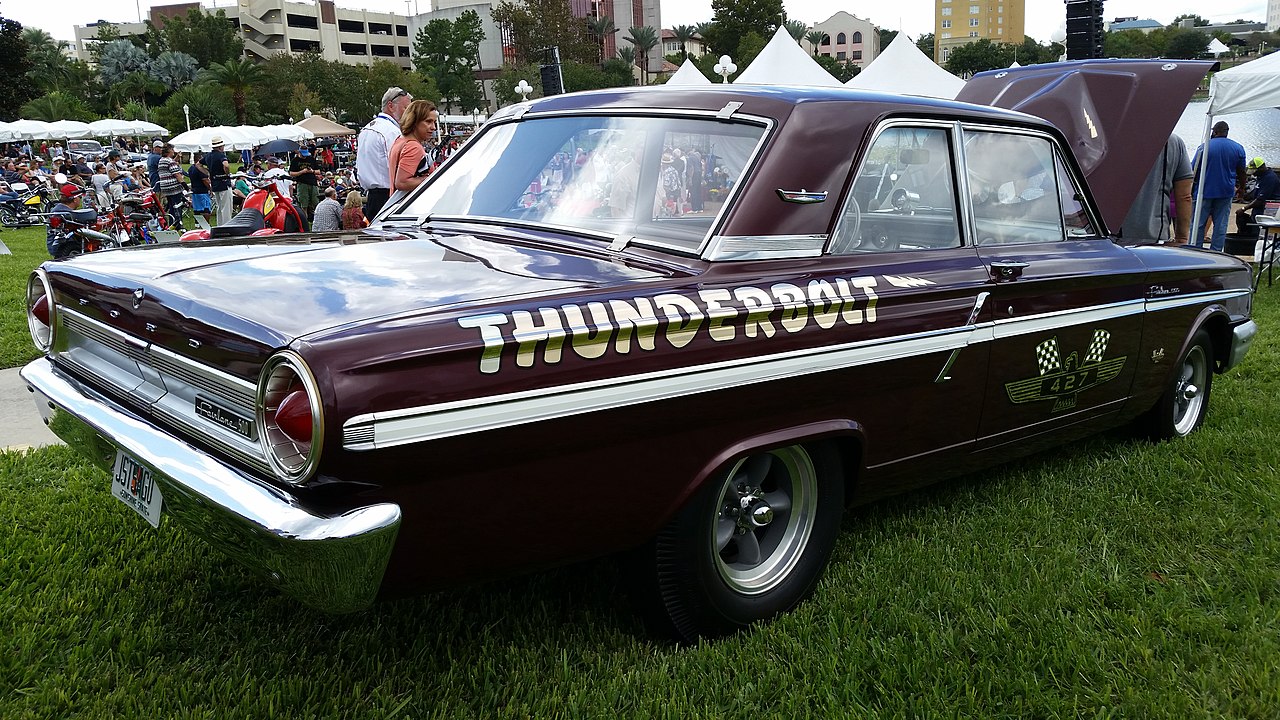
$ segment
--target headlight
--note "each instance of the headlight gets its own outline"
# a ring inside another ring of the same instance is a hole
[[[38,269],[30,275],[27,285],[26,302],[28,325],[33,342],[41,352],[48,352],[53,345],[54,331],[56,324],[56,309],[52,292],[45,274],[42,270]]]
[[[270,357],[262,369],[257,394],[257,420],[260,431],[259,436],[265,456],[280,477],[288,482],[299,483],[307,479],[314,471],[320,459],[324,428],[322,406],[315,379],[302,358],[292,351],[284,351]]]

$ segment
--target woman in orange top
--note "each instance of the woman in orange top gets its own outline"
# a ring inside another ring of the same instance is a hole
[[[421,184],[429,171],[423,144],[435,133],[438,115],[434,104],[426,100],[414,100],[404,111],[400,120],[402,136],[395,140],[388,153],[392,195],[388,202],[403,196]]]

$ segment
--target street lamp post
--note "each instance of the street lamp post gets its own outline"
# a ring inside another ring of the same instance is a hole
[[[521,94],[521,102],[527,101],[527,97],[534,89],[522,78],[513,89],[518,93]]]
[[[713,72],[722,76],[722,82],[727,84],[729,82],[728,77],[737,71],[737,66],[732,61],[729,55],[723,55],[719,58],[719,62],[713,67]]]
[[[191,130],[189,114],[189,105],[185,104],[182,107],[186,124],[187,131]]]

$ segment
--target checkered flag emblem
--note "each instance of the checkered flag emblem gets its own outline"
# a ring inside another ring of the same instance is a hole
[[[1035,350],[1040,373],[1042,375],[1063,370],[1057,337],[1045,341],[1036,346]]]
[[[1085,363],[1094,363],[1101,362],[1108,346],[1110,334],[1108,330],[1096,329],[1085,359]]]

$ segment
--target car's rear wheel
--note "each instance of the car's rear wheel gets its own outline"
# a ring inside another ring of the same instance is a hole
[[[1162,396],[1155,406],[1139,419],[1138,427],[1143,434],[1154,440],[1162,440],[1189,435],[1201,426],[1207,413],[1213,377],[1213,359],[1212,342],[1207,332],[1199,330],[1182,356]]]
[[[643,613],[656,630],[684,640],[725,635],[794,607],[812,592],[828,561],[838,533],[843,507],[843,483],[838,455],[828,443],[810,446],[796,445],[755,452],[732,463],[727,470],[705,485],[650,544],[637,553],[642,561],[632,576]]]

